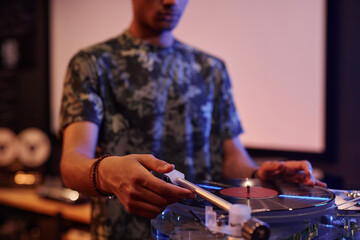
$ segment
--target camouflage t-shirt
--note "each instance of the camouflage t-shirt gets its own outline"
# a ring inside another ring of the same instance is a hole
[[[68,124],[79,121],[91,121],[100,127],[98,143],[103,152],[121,156],[129,154],[152,154],[158,158],[174,164],[177,170],[185,173],[186,178],[192,181],[221,177],[222,167],[223,141],[236,136],[243,131],[234,105],[230,81],[225,65],[221,60],[176,40],[171,47],[160,47],[149,44],[133,36],[126,31],[117,37],[78,52],[70,62],[65,81],[61,112],[61,132]],[[143,239],[150,234],[149,219],[129,215],[117,199],[97,199],[93,204],[93,233],[100,239]]]

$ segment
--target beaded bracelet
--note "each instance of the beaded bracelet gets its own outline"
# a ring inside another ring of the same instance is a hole
[[[112,156],[111,154],[107,154],[102,156],[95,161],[91,167],[90,172],[90,174],[91,182],[96,192],[100,195],[104,197],[113,198],[115,195],[112,193],[108,193],[104,191],[98,186],[99,180],[98,171],[98,167],[100,163],[103,159],[107,157]]]

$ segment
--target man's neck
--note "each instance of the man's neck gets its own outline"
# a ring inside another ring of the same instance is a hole
[[[148,31],[141,29],[140,29],[133,24],[131,24],[129,28],[130,33],[134,35],[134,36],[143,40],[153,45],[159,46],[162,47],[171,47],[174,41],[174,38],[171,30],[158,33],[154,33],[153,31]]]

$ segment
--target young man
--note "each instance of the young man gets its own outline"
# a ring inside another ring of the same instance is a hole
[[[133,0],[133,19],[128,30],[117,37],[83,50],[74,56],[69,65],[65,83],[61,117],[61,129],[63,136],[63,150],[61,164],[61,171],[64,182],[67,186],[87,194],[99,196],[93,200],[92,228],[95,239],[144,239],[150,236],[150,219],[162,212],[166,206],[181,199],[194,198],[194,193],[186,189],[167,183],[153,176],[150,171],[165,173],[170,171],[175,167],[184,173],[187,179],[196,180],[215,178],[242,178],[255,176],[264,179],[274,179],[282,177],[290,181],[300,182],[310,185],[318,184],[324,186],[322,182],[317,182],[312,174],[310,163],[306,161],[266,162],[258,168],[248,155],[238,136],[242,130],[233,101],[230,81],[224,64],[221,60],[195,49],[176,40],[172,34],[187,4],[187,0]],[[97,146],[103,154],[113,154],[95,159],[95,154]],[[109,199],[98,195],[114,194],[117,198]]]

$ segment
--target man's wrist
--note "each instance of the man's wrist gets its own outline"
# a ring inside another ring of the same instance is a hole
[[[99,176],[98,172],[98,168],[101,161],[106,158],[111,156],[110,154],[106,154],[97,159],[93,164],[90,170],[90,179],[93,187],[96,192],[100,195],[104,197],[113,198],[115,195],[112,193],[105,192],[100,186]]]

